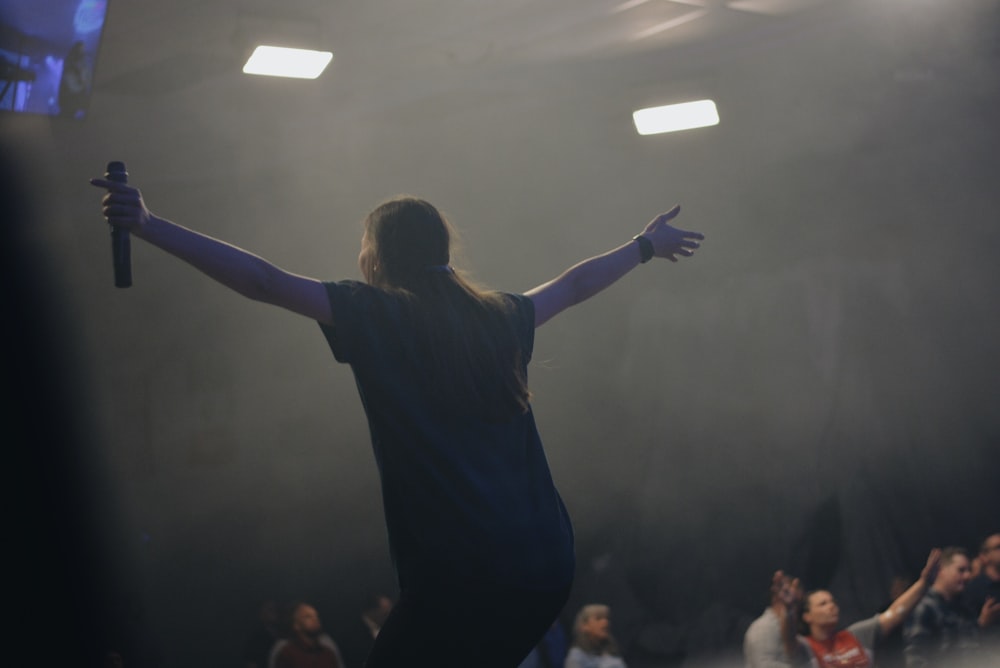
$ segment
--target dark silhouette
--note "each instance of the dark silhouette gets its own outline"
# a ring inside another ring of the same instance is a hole
[[[672,260],[692,255],[703,236],[670,226],[680,207],[655,217],[638,236],[612,250],[583,261],[521,296],[477,288],[450,264],[452,230],[433,204],[413,197],[399,197],[381,204],[367,216],[358,264],[365,281],[326,282],[289,273],[255,255],[151,214],[137,188],[95,178],[92,184],[109,190],[102,203],[107,221],[185,261],[244,296],[288,309],[318,322],[337,361],[350,365],[366,412],[382,486],[383,506],[400,593],[368,656],[368,667],[409,665],[511,667],[524,658],[548,630],[568,599],[575,563],[571,522],[551,478],[531,408],[526,376],[537,328],[575,304],[585,301],[655,256]]]

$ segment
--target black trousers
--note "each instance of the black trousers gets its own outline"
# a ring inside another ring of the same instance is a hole
[[[516,668],[541,639],[566,604],[570,591],[569,587],[555,591],[531,591],[503,588],[448,586],[419,591],[403,591],[375,641],[366,663],[366,668],[413,668],[427,666],[438,668]]]

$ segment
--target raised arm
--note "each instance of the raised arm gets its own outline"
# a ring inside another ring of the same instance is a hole
[[[880,635],[885,636],[902,623],[909,615],[933,583],[940,562],[941,550],[935,547],[930,553],[919,578],[884,611],[879,616]]]
[[[134,187],[101,179],[92,179],[91,184],[109,191],[102,200],[103,214],[110,224],[126,229],[132,234],[190,264],[216,281],[246,297],[278,306],[327,324],[331,324],[331,313],[325,287],[320,281],[290,273],[249,252],[227,243],[153,215],[146,206],[139,190]]]
[[[804,666],[809,664],[809,657],[802,647],[798,640],[798,628],[805,592],[798,578],[786,579],[782,571],[777,571],[772,579],[772,597],[780,622],[782,645],[784,652],[785,665],[798,666]]]
[[[983,630],[1000,623],[1000,600],[991,596],[987,596],[981,609],[977,620],[978,626]]]
[[[614,249],[576,264],[554,279],[534,288],[526,293],[534,303],[536,328],[571,306],[583,302],[614,283],[641,263],[653,257],[664,258],[677,262],[677,256],[690,257],[699,246],[698,240],[704,239],[703,234],[681,230],[671,226],[669,222],[679,214],[679,205],[653,219],[639,236],[646,238],[653,254],[647,258],[644,254],[645,241],[635,239]]]

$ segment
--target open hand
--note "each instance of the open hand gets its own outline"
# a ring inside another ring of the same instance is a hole
[[[786,608],[797,608],[802,600],[804,592],[799,579],[786,574],[780,570],[775,572],[772,578],[771,590],[774,601],[782,603]]]
[[[993,597],[987,597],[981,610],[978,622],[981,628],[985,628],[996,625],[1000,622],[1000,601]]]
[[[930,551],[926,564],[921,572],[921,578],[926,586],[929,587],[933,584],[940,566],[941,548],[935,548]]]
[[[675,205],[672,209],[659,215],[648,224],[642,234],[652,242],[654,249],[654,256],[664,258],[676,262],[678,256],[689,257],[693,255],[694,250],[700,247],[699,241],[704,239],[704,235],[700,233],[682,230],[674,227],[668,223],[680,213],[680,205]]]

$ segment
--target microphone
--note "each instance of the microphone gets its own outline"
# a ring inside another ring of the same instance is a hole
[[[115,286],[121,288],[131,287],[132,283],[132,278],[130,252],[130,236],[127,230],[111,225],[111,241]],[[108,163],[105,175],[106,180],[124,184],[127,180],[127,173],[125,163],[117,160]]]

